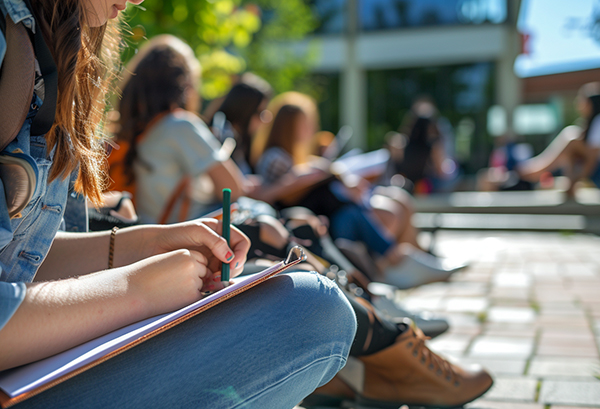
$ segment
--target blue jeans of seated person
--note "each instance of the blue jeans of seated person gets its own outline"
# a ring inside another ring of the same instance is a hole
[[[596,186],[596,187],[600,188],[600,160],[599,160],[596,167],[595,171],[590,175],[590,179]]]
[[[394,240],[387,236],[377,221],[365,210],[353,204],[347,204],[333,214],[330,219],[330,233],[333,239],[342,238],[353,241],[363,241],[369,250],[383,256],[394,244]]]
[[[302,272],[277,276],[99,365],[15,406],[15,408],[173,408],[266,408],[281,409],[292,408],[316,388],[328,382],[345,364],[356,329],[356,319],[348,302],[334,282],[315,273]]]

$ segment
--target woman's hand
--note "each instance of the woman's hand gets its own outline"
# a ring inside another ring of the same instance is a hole
[[[216,289],[213,274],[208,267],[208,259],[201,252],[190,250],[176,250],[170,252],[154,256],[122,268],[126,272],[129,278],[128,290],[133,300],[138,300],[144,316],[148,317],[172,311],[197,301],[202,297],[202,292]],[[222,289],[222,284],[218,284]]]
[[[230,263],[231,277],[235,277],[242,272],[248,251],[250,247],[250,240],[236,228],[231,225],[230,247],[222,236],[222,223],[214,219],[197,219],[192,221],[170,225],[160,226],[152,250],[152,255],[163,254],[174,250],[185,249],[192,250],[200,253],[206,257],[209,270],[215,274],[220,274],[222,262]]]

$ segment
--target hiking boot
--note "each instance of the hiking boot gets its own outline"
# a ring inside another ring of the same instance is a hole
[[[337,408],[342,406],[345,401],[353,402],[356,396],[355,392],[338,374],[329,382],[323,386],[318,388],[311,394],[302,401],[302,407],[309,409],[313,409],[326,407],[331,408]]]
[[[403,405],[417,408],[458,408],[484,394],[494,384],[491,376],[479,366],[464,369],[449,362],[431,351],[425,344],[426,338],[418,328],[408,325],[408,327],[397,339],[395,344],[377,353],[359,358],[364,364],[364,387],[357,401],[361,406],[385,409],[396,409]]]

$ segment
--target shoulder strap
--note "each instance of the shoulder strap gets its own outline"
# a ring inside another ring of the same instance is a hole
[[[166,224],[169,220],[169,218],[174,209],[176,203],[181,197],[181,205],[179,217],[179,222],[187,221],[191,200],[187,192],[191,182],[191,178],[188,176],[184,176],[174,190],[168,200],[158,220],[158,224]]]
[[[43,37],[41,26],[38,22],[36,27],[36,31],[33,38],[35,53],[37,59],[44,79],[45,95],[44,102],[35,117],[31,127],[31,134],[36,135],[42,135],[48,132],[51,128],[54,122],[56,110],[58,79],[57,69],[51,53]],[[24,0],[31,13],[34,13],[30,0]]]

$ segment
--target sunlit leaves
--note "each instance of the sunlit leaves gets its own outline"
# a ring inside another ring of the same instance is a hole
[[[304,0],[150,0],[146,0],[143,4],[146,12],[132,6],[128,11],[131,35],[128,42],[134,47],[141,45],[146,39],[162,33],[169,33],[178,36],[190,44],[195,51],[203,66],[203,82],[202,93],[205,98],[210,99],[220,96],[229,89],[233,76],[247,69],[269,77],[276,89],[282,91],[292,88],[299,77],[304,76],[307,72],[306,58],[287,53],[278,57],[286,57],[274,67],[271,48],[274,41],[296,40],[313,31],[316,26],[316,20],[307,4]],[[133,49],[124,53],[124,58],[128,59],[134,54]]]

